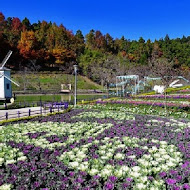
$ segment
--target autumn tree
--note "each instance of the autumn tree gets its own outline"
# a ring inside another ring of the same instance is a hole
[[[21,55],[26,59],[36,59],[38,58],[38,54],[37,49],[38,49],[38,45],[35,35],[36,34],[32,31],[23,31],[21,34],[21,38],[19,42],[18,43],[18,48],[20,52]]]

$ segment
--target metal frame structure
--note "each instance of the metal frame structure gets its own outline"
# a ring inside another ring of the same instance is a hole
[[[121,93],[122,91],[124,96],[125,91],[125,86],[128,82],[129,84],[129,80],[135,80],[135,84],[134,87],[135,91],[131,93],[134,93],[136,95],[138,90],[139,93],[139,84],[138,86],[139,80],[139,76],[137,75],[126,75],[124,76],[116,76],[116,88],[117,96],[120,94],[118,93],[119,91],[118,87],[120,86],[122,88],[121,91]]]

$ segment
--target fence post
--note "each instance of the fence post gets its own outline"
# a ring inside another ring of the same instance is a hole
[[[52,107],[50,107],[50,113],[52,113]]]
[[[31,116],[31,109],[29,109],[29,116]]]
[[[7,109],[7,103],[5,101],[5,105],[4,103],[5,106],[6,111]]]
[[[58,113],[59,111],[59,104],[58,106]]]
[[[40,115],[42,115],[42,105],[40,108]]]
[[[5,114],[6,117],[6,120],[8,120],[8,112],[6,112],[6,116]]]
[[[20,118],[20,112],[18,110],[18,118]]]

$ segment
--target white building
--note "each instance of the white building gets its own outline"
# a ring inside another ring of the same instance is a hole
[[[0,68],[0,100],[10,100],[12,97],[12,92],[11,81],[7,78],[10,78],[10,69],[8,69],[4,67],[5,68]]]
[[[0,66],[0,100],[7,101],[7,100],[9,101],[12,97],[12,87],[11,85],[12,81],[15,85],[19,86],[20,85],[15,82],[16,81],[11,80],[10,71],[10,69],[9,69],[5,67],[4,67],[7,61],[11,55],[12,54],[12,50],[11,52],[10,50],[4,59],[1,65]]]

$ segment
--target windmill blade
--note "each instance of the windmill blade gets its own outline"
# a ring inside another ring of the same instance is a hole
[[[2,64],[0,68],[3,68],[6,63],[11,55],[12,53],[12,51],[10,49],[9,51],[5,57],[2,62]]]
[[[18,86],[20,86],[20,85],[8,77],[9,76],[4,75],[3,76],[13,83]]]
[[[169,87],[171,87],[179,81],[179,79],[175,80],[171,83],[170,83]]]
[[[176,84],[171,86],[174,88],[179,87],[181,87],[183,86],[183,84]]]

